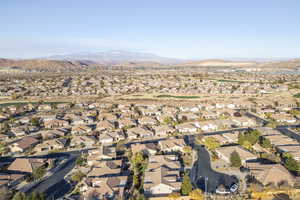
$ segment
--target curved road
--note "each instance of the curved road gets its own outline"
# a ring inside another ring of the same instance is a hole
[[[237,183],[238,183],[238,179],[229,175],[221,173],[215,171],[211,168],[209,152],[208,154],[207,150],[203,146],[194,144],[194,148],[197,152],[198,150],[198,158],[191,170],[190,174],[192,183],[197,187],[209,193],[215,193],[218,186],[222,185],[223,184],[227,190],[228,189],[229,189],[232,184]]]

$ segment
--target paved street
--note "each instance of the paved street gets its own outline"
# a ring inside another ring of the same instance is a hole
[[[237,183],[238,181],[237,179],[233,177],[226,174],[221,173],[214,171],[211,167],[210,158],[209,154],[205,148],[205,147],[198,145],[194,145],[194,149],[198,151],[198,158],[196,162],[195,162],[190,174],[192,182],[195,186],[200,188],[204,191],[208,192],[209,193],[215,193],[217,187],[221,185],[222,184],[228,189],[233,183]]]

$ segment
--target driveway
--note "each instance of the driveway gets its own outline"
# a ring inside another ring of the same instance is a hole
[[[190,175],[193,185],[209,193],[215,193],[218,186],[223,185],[224,185],[226,189],[229,189],[232,184],[237,183],[238,183],[238,179],[232,176],[214,171],[211,167],[210,158],[209,154],[205,148],[204,146],[194,144],[194,151],[195,149],[198,153],[198,158],[197,160],[192,167]]]

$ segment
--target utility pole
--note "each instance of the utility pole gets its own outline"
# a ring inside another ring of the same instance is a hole
[[[204,196],[205,198],[204,199],[206,200],[207,190],[207,183],[208,177],[205,176],[205,192]]]

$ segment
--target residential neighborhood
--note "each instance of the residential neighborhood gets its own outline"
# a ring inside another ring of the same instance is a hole
[[[79,73],[64,75],[28,77],[24,76],[16,77],[10,76],[0,78],[0,95],[5,103],[0,102],[1,158],[0,185],[11,197],[18,195],[43,194],[48,199],[126,199],[130,200],[143,199],[156,199],[193,198],[194,193],[208,199],[224,199],[228,198],[251,199],[265,198],[266,191],[279,192],[293,191],[297,197],[300,181],[300,102],[296,95],[299,91],[298,75],[284,74],[262,74],[255,76],[251,73],[236,71],[229,74],[216,72],[206,73],[199,71],[188,73],[184,71],[162,71],[158,73],[152,70],[116,71],[104,70],[101,74],[97,68],[93,73]]]

